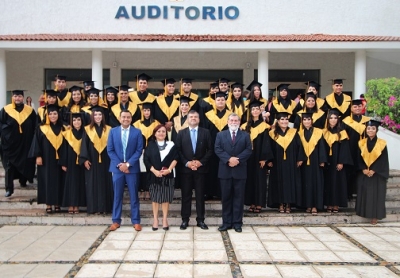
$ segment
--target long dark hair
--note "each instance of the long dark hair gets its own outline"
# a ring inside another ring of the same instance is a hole
[[[233,92],[232,92],[229,97],[230,97],[231,102],[230,109],[233,113],[234,111],[235,113],[236,107],[234,103],[235,98],[233,94]],[[242,95],[243,95],[243,91],[241,88],[241,94],[239,98],[240,102],[240,106],[242,107],[242,111],[246,110],[245,109],[244,102]]]
[[[105,114],[103,112],[99,111],[93,111],[90,115],[90,121],[89,128],[92,129],[93,129],[93,128],[96,124],[94,120],[94,116],[95,112],[100,112],[102,115],[102,120],[100,124],[100,125],[103,129],[104,130],[106,129]]]
[[[253,122],[253,118],[251,114],[251,110],[250,110],[250,114],[248,119],[247,122],[245,129],[246,132],[250,133],[251,126],[254,121]],[[263,120],[263,117],[261,112],[258,118],[258,120]],[[252,108],[248,108],[250,109]]]
[[[72,94],[74,92],[71,92],[71,96],[69,100],[69,102],[67,106],[67,107],[69,111],[74,104],[75,106],[75,102],[73,101]],[[84,97],[80,91],[81,99],[78,104],[81,109],[84,105],[85,107],[86,101],[85,103]]]
[[[278,119],[277,120],[275,124],[274,135],[274,140],[277,140],[279,136],[278,132],[278,128],[281,129],[281,127],[279,125],[279,121],[281,118],[285,118],[289,119],[289,117],[281,117]],[[286,128],[289,129],[289,127]]]
[[[341,119],[338,115],[334,113],[330,110],[329,110],[327,114],[326,123],[326,129],[332,133],[335,134],[335,133],[338,134],[339,142],[341,138],[341,136],[340,132],[344,129],[343,128],[342,124]],[[334,127],[330,127],[329,123],[329,119],[331,115],[336,115],[338,120],[336,125]]]
[[[254,88],[257,87],[259,88],[260,92],[260,96],[258,100],[260,100],[264,99],[262,95],[262,91],[260,86],[254,85],[251,90],[250,92],[250,96],[249,99],[250,99],[249,103],[254,102],[252,101],[256,100],[254,94]]]

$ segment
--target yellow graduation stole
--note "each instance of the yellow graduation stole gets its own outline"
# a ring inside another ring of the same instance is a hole
[[[265,122],[261,122],[260,124],[255,127],[251,127],[250,130],[250,136],[252,144],[253,146],[253,142],[256,137],[257,139],[257,136],[265,131],[265,130],[270,128],[270,126]],[[245,123],[241,125],[241,129],[244,131],[245,131],[247,123]]]
[[[344,93],[344,97],[342,105],[340,106],[337,104],[334,95],[334,93],[332,93],[327,96],[326,97],[326,101],[331,108],[336,108],[343,114],[346,112],[351,103],[351,97],[345,94]]]
[[[58,150],[61,147],[63,139],[63,135],[61,131],[59,135],[55,135],[53,131],[50,126],[51,125],[41,125],[40,128],[43,133],[48,140],[56,151],[56,157],[57,161],[59,159]]]
[[[85,127],[85,130],[87,134],[94,146],[94,147],[99,154],[98,163],[102,163],[101,159],[101,155],[102,151],[106,148],[107,144],[107,141],[111,127],[107,125],[106,125],[101,138],[100,139],[98,135],[95,128],[93,126],[92,130],[89,125]]]
[[[182,126],[181,123],[181,115],[180,115],[173,117],[173,125],[175,129],[176,132],[179,133],[179,131],[189,126],[188,123],[187,117],[185,121]]]
[[[30,115],[32,112],[33,108],[25,104],[21,112],[19,112],[14,108],[12,104],[9,104],[4,107],[5,112],[18,123],[19,127],[19,132],[23,134],[21,126]]]
[[[66,95],[62,101],[57,95],[58,102],[58,106],[61,107],[67,106],[71,97],[71,92],[67,92]]]
[[[244,112],[244,111],[241,105],[237,106],[234,103],[234,110],[232,112],[237,114],[239,117],[240,118],[241,118]],[[229,101],[227,104],[228,107],[231,108],[231,105],[232,101]]]
[[[293,100],[291,100],[291,104],[289,105],[287,109],[286,110],[280,102],[279,104],[277,99],[276,98],[273,102],[273,105],[275,109],[276,109],[278,113],[285,112],[292,114],[297,105]]]
[[[81,107],[78,105],[75,104],[71,106],[70,111],[72,113],[79,113],[81,111]]]
[[[362,116],[361,121],[359,122],[353,120],[352,116],[347,116],[342,122],[349,126],[353,129],[358,133],[360,134],[360,140],[366,128],[365,123],[369,121],[371,119],[368,117]]]
[[[148,103],[146,102],[153,103],[156,98],[155,96],[150,93],[149,93],[144,101],[141,101],[138,96],[138,95],[140,92],[135,91],[130,93],[129,92],[129,96],[131,100],[134,104],[141,105],[143,103]]]
[[[82,139],[77,140],[73,134],[72,129],[71,129],[63,132],[62,133],[65,139],[77,155],[76,164],[79,164],[78,160],[80,152],[81,144]]]
[[[222,131],[225,126],[227,126],[228,118],[230,113],[227,112],[230,110],[226,109],[224,116],[221,118],[218,117],[215,110],[211,110],[209,111],[205,114],[208,119],[214,124],[219,131]]]
[[[321,107],[325,104],[325,100],[321,98],[317,98],[316,100],[317,106],[318,109],[323,108]]]
[[[112,106],[111,109],[112,112],[118,120],[121,112],[121,108],[119,103],[116,103],[118,104]],[[129,103],[128,108],[127,110],[131,112],[133,116],[135,114],[138,107],[138,106],[131,102],[127,102]]]
[[[148,126],[145,126],[140,119],[133,124],[133,126],[136,128],[140,129],[142,133],[146,140],[146,142],[145,146],[147,146],[148,140],[152,135],[155,127],[160,124],[157,120],[153,120],[155,121]]]
[[[303,107],[304,107],[305,102],[304,99],[300,99],[299,102],[302,108]]]
[[[278,138],[276,139],[273,138],[275,137],[274,130],[271,130],[269,133],[270,137],[278,143],[284,150],[284,155],[283,159],[286,160],[286,150],[287,148],[294,138],[297,132],[296,129],[294,129],[288,128],[287,132],[285,136],[282,136],[278,134]]]
[[[173,98],[173,100],[171,104],[171,106],[168,106],[166,102],[165,97],[158,97],[156,100],[163,113],[167,116],[168,120],[169,121],[170,121],[172,117],[176,112],[179,108],[180,102],[175,98]]]
[[[325,140],[330,148],[329,156],[332,156],[332,145],[337,141],[339,141],[339,137],[337,133],[332,133],[327,129],[325,128],[323,131],[323,135]],[[346,131],[345,130],[340,131],[341,138],[340,136],[340,141],[347,139],[349,139]]]
[[[209,104],[215,109],[215,100],[213,99],[209,96],[209,97],[203,99],[205,102]]]
[[[382,153],[383,150],[386,146],[386,141],[382,139],[377,138],[377,141],[374,147],[371,152],[368,152],[367,143],[368,138],[363,138],[365,139],[360,140],[358,144],[361,151],[361,155],[369,170],[369,167],[379,158]]]
[[[39,107],[38,109],[38,113],[40,120],[41,121],[43,121],[46,117],[46,113],[47,115],[45,108],[43,107]]]
[[[310,160],[309,158],[312,153],[315,149],[316,146],[323,135],[323,133],[321,129],[317,128],[314,127],[313,130],[310,140],[307,142],[304,136],[305,129],[304,131],[299,132],[299,134],[305,153],[308,159],[307,160],[307,165],[310,165]]]

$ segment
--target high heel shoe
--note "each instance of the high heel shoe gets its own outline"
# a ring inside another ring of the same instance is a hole
[[[157,231],[158,229],[158,227],[152,227],[152,231]]]
[[[169,226],[165,226],[167,227],[163,227],[163,230],[168,231],[169,230]]]

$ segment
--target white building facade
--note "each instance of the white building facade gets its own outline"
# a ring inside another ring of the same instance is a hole
[[[17,1],[2,1],[0,12],[0,92],[0,107],[8,102],[6,91],[25,88],[36,102],[42,90],[51,87],[50,77],[55,73],[69,76],[65,72],[73,72],[74,76],[68,86],[89,78],[100,88],[107,85],[133,84],[137,73],[150,71],[156,79],[190,77],[195,77],[194,87],[201,87],[218,78],[233,76],[235,80],[248,85],[254,78],[263,84],[263,95],[280,83],[290,83],[293,89],[305,89],[304,81],[315,80],[322,85],[321,96],[327,95],[331,90],[329,78],[345,78],[344,89],[356,97],[366,90],[365,83],[367,79],[387,77],[400,77],[400,4],[395,0],[376,1],[372,0],[303,1],[289,0],[275,1],[255,0],[251,1],[193,0],[112,1],[104,0],[89,1],[67,0],[56,2],[48,0],[21,0]],[[154,83],[153,88],[162,88],[159,84]]]

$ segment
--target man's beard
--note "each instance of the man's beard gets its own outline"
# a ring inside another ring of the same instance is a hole
[[[233,131],[237,131],[239,127],[239,125],[235,124],[228,124],[229,130]]]

